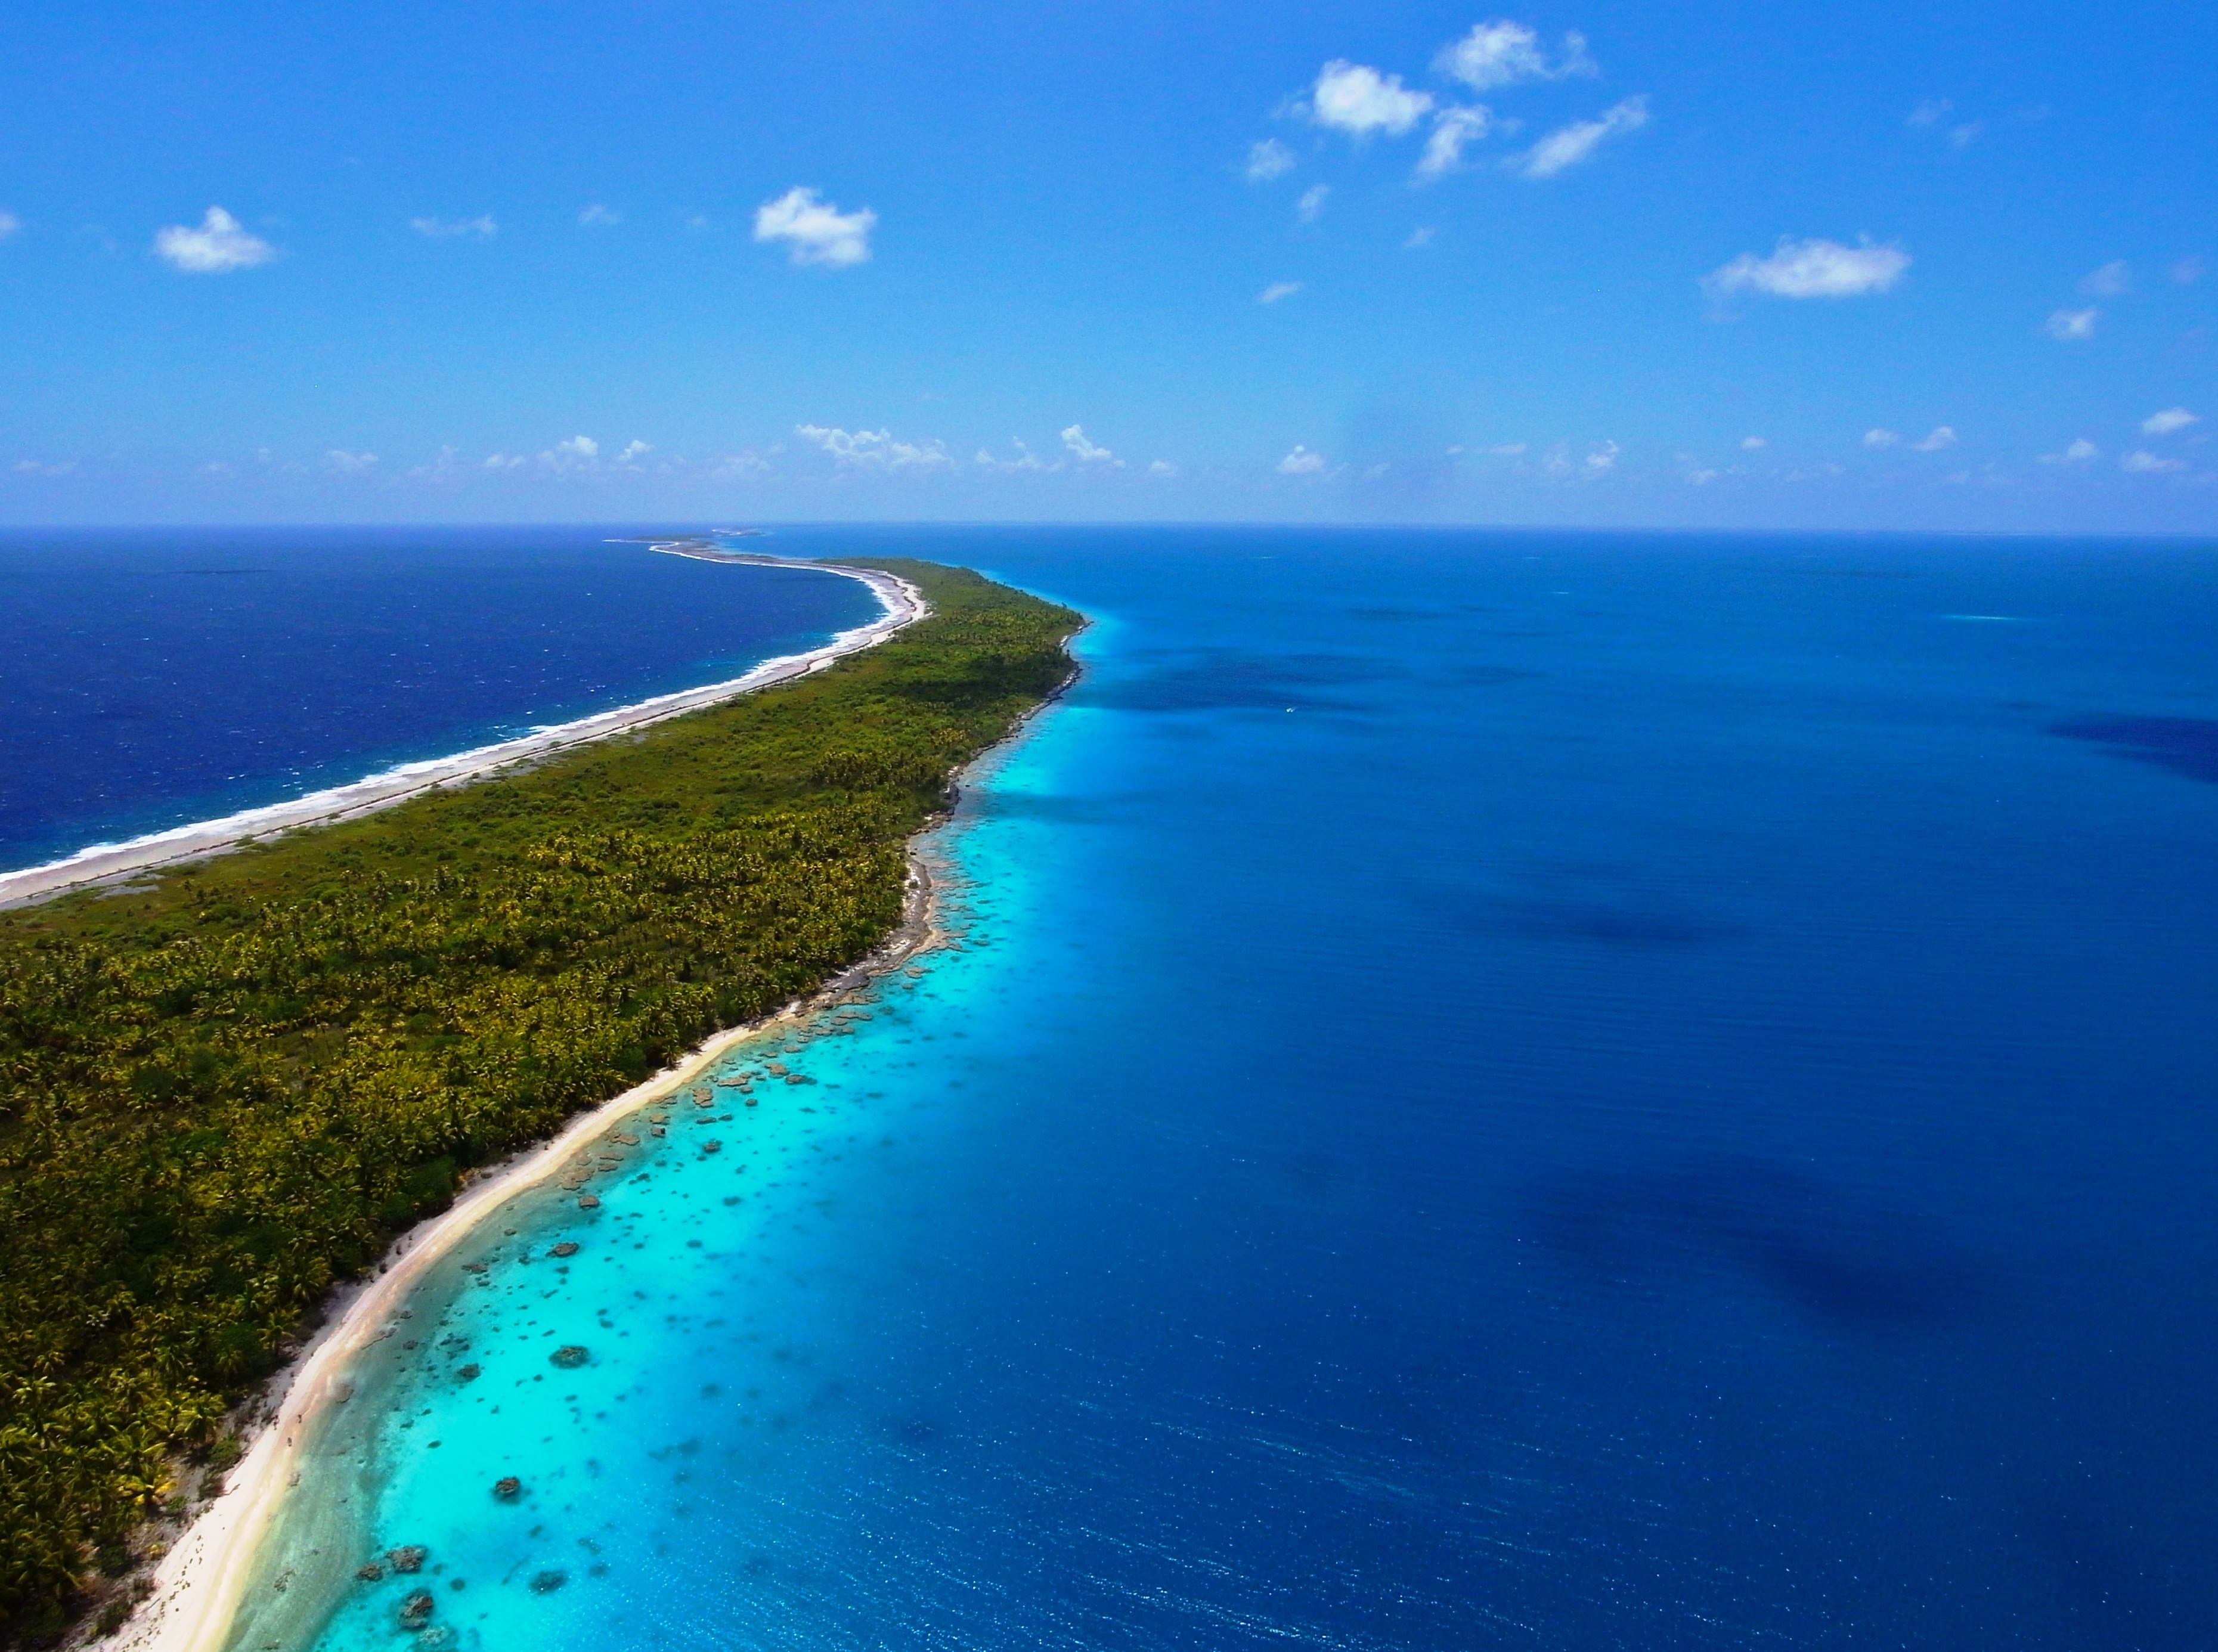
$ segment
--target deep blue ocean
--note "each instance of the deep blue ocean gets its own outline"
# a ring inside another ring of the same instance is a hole
[[[1087,611],[1083,681],[982,775],[936,842],[960,938],[852,1005],[732,1055],[761,1104],[679,1096],[584,1210],[558,1189],[524,1196],[455,1256],[362,1366],[271,1551],[239,1647],[396,1648],[404,1589],[433,1589],[424,1647],[836,1649],[2209,1649],[2218,1631],[2218,546],[2171,542],[1242,529],[812,529],[769,541],[794,554],[895,551],[973,565]],[[128,681],[136,664],[114,628],[90,628],[74,663],[83,682]],[[431,1551],[418,1578],[356,1581],[360,1560],[407,1543]]]
[[[84,848],[295,797],[413,760],[449,754],[666,692],[734,678],[763,659],[803,651],[878,614],[878,603],[858,581],[799,572],[748,572],[610,541],[623,528],[217,530],[0,530],[0,870],[44,863]]]

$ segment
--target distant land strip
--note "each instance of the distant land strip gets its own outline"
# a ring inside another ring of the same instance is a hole
[[[395,767],[361,780],[290,800],[90,850],[40,866],[0,875],[0,909],[34,903],[71,890],[124,882],[149,871],[230,851],[272,833],[331,823],[392,806],[432,789],[470,783],[516,764],[530,762],[576,746],[619,734],[801,676],[845,655],[875,646],[930,612],[928,604],[914,585],[881,569],[724,552],[705,541],[653,541],[654,548],[703,560],[809,568],[863,580],[878,596],[886,610],[879,619],[846,631],[816,651],[766,660],[737,678],[678,691],[542,729],[513,739]]]
[[[40,1643],[89,1616],[117,1627],[152,1584],[161,1546],[215,1494],[241,1451],[226,1414],[300,1346],[336,1285],[373,1271],[396,1236],[447,1206],[473,1175],[671,1066],[712,1036],[777,1012],[870,956],[904,920],[909,839],[946,807],[955,777],[1069,680],[1079,614],[958,569],[878,558],[853,565],[908,585],[929,610],[883,641],[759,692],[655,722],[629,738],[571,746],[474,784],[440,786],[362,815],[152,873],[152,886],[80,892],[0,914],[0,1640]]]

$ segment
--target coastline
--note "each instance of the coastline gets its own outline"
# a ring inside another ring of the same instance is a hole
[[[556,1177],[588,1141],[697,1080],[736,1046],[846,999],[932,947],[942,936],[938,923],[945,883],[922,845],[959,816],[960,804],[951,800],[947,812],[925,826],[909,843],[902,918],[877,949],[812,992],[766,1016],[714,1033],[679,1061],[630,1089],[577,1116],[555,1135],[484,1172],[445,1211],[398,1238],[381,1265],[382,1272],[333,1293],[326,1322],[268,1383],[257,1409],[264,1417],[220,1494],[195,1517],[153,1570],[154,1589],[113,1638],[120,1652],[225,1652],[254,1574],[261,1544],[300,1472],[296,1466],[328,1407],[348,1397],[347,1370],[353,1358],[391,1331],[396,1314],[430,1270],[511,1201]],[[1078,679],[1076,671],[1022,715],[1003,739],[972,760],[956,778],[955,788],[997,759]]]
[[[735,1047],[845,998],[930,947],[936,937],[937,883],[923,855],[911,846],[901,922],[878,948],[807,996],[759,1018],[715,1033],[669,1067],[572,1119],[561,1132],[481,1175],[444,1211],[398,1238],[373,1277],[336,1292],[326,1323],[270,1382],[264,1401],[270,1414],[227,1478],[226,1490],[197,1515],[153,1570],[154,1588],[112,1643],[127,1652],[222,1652],[252,1575],[259,1544],[298,1476],[302,1450],[328,1406],[347,1397],[349,1362],[392,1330],[390,1321],[430,1269],[513,1199],[554,1179],[590,1140],[693,1081]]]
[[[726,553],[691,541],[656,541],[655,549],[705,560],[805,566],[859,580],[877,594],[886,611],[877,619],[839,634],[819,649],[764,661],[737,678],[677,691],[542,729],[519,738],[403,765],[294,799],[111,845],[95,845],[54,862],[0,875],[0,910],[31,905],[73,891],[97,887],[233,850],[250,838],[351,819],[393,806],[423,793],[486,779],[504,769],[635,730],[797,678],[884,640],[930,614],[930,606],[914,584],[881,571],[833,563],[796,563],[768,556]]]

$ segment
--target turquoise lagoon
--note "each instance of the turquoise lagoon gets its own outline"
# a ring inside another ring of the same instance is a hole
[[[759,1083],[759,1106],[677,1104],[580,1209],[558,1189],[527,1197],[455,1255],[365,1370],[263,1574],[241,1647],[543,1649],[2203,1648],[2218,1642],[2218,1231],[2208,1216],[2218,1172],[2218,552],[2180,542],[1192,529],[789,529],[781,550],[908,553],[976,566],[1087,609],[1086,679],[980,777],[935,851],[953,873],[962,938],[778,1048],[807,1084]],[[404,1544],[429,1550],[418,1579],[354,1581],[361,1562]],[[412,1587],[435,1597],[428,1625],[400,1620]]]

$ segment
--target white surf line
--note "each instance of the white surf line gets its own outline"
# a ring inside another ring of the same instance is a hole
[[[880,571],[828,563],[791,563],[763,556],[728,560],[814,569],[861,580],[877,595],[886,611],[879,619],[840,634],[816,651],[766,660],[737,678],[662,696],[546,728],[517,739],[410,764],[301,797],[111,845],[94,845],[60,860],[0,875],[0,909],[32,904],[76,889],[123,881],[139,874],[233,850],[247,838],[358,817],[433,789],[469,783],[512,765],[624,733],[795,678],[882,641],[929,615],[931,607],[914,584]]]

